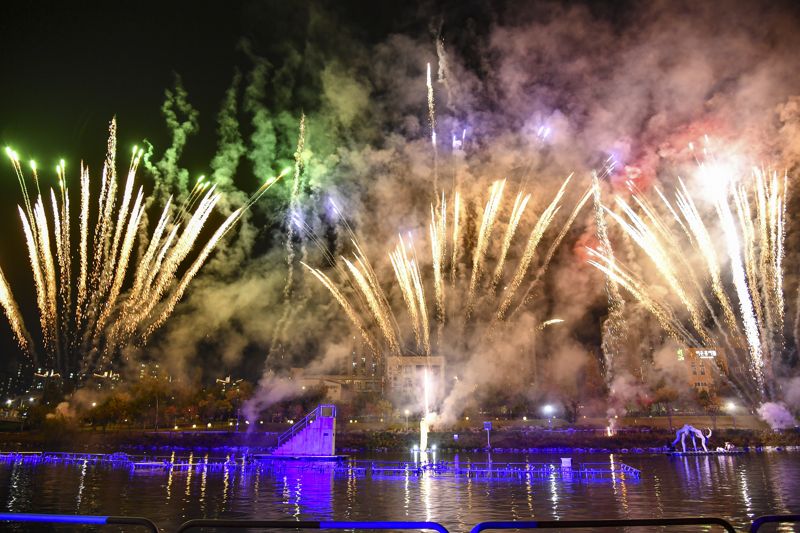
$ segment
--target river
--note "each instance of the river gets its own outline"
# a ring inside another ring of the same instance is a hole
[[[800,513],[800,454],[776,451],[727,456],[673,457],[651,454],[631,454],[573,455],[573,462],[624,463],[642,471],[639,479],[629,476],[616,476],[593,480],[550,478],[479,479],[454,475],[390,476],[344,475],[309,468],[249,469],[238,467],[184,471],[164,469],[141,470],[86,464],[28,464],[0,461],[0,498],[6,511],[24,512],[146,516],[168,531],[189,518],[242,518],[320,520],[427,520],[440,522],[452,532],[466,532],[477,522],[491,520],[672,517],[697,515],[718,516],[727,519],[738,529],[745,529],[753,517],[761,514]],[[441,456],[439,460],[466,462],[502,461],[558,462],[557,455],[464,454]],[[409,454],[379,454],[358,457],[383,461],[411,459]]]

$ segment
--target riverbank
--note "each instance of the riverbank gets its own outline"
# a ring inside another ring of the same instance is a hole
[[[286,427],[277,424],[262,431],[242,432],[215,430],[166,430],[156,431],[125,429],[102,430],[61,426],[32,431],[0,432],[0,451],[74,451],[95,453],[157,449],[202,450],[248,449],[255,452],[266,452],[277,444],[277,435]],[[668,446],[675,438],[675,433],[665,428],[621,428],[609,434],[604,430],[581,427],[546,428],[535,426],[511,426],[491,430],[489,437],[491,448],[510,451],[519,450],[566,448],[600,451],[644,450]],[[352,453],[367,451],[406,451],[419,444],[419,433],[406,428],[368,429],[341,425],[337,432],[337,452]],[[709,440],[709,449],[715,448],[729,442],[739,447],[782,446],[800,446],[800,431],[795,429],[778,432],[761,429],[718,429]],[[487,448],[487,433],[479,428],[471,427],[444,432],[430,432],[428,440],[429,446],[436,445],[439,450],[462,451]]]

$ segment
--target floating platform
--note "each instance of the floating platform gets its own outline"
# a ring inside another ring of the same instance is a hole
[[[580,463],[573,467],[557,463],[501,462],[459,462],[439,461],[433,462],[356,460],[346,455],[298,456],[262,454],[228,455],[224,457],[213,457],[209,454],[199,455],[178,456],[174,453],[168,456],[136,456],[123,453],[104,454],[57,452],[0,452],[0,461],[34,466],[39,464],[90,465],[108,468],[127,468],[133,473],[140,471],[225,471],[233,469],[279,473],[294,471],[328,473],[338,476],[408,479],[426,476],[494,480],[512,480],[534,481],[560,479],[566,481],[614,479],[639,479],[641,474],[639,470],[623,463]]]
[[[267,454],[256,454],[254,455],[249,455],[248,458],[254,461],[305,461],[318,462],[322,461],[339,462],[345,462],[349,457],[348,455],[289,455]]]
[[[688,451],[684,452],[680,451],[676,451],[666,452],[666,455],[673,456],[714,456],[735,455],[739,455],[747,453],[746,451],[737,449],[738,450],[723,450],[719,451],[715,450],[703,451]]]

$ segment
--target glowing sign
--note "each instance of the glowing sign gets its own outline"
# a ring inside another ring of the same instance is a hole
[[[695,352],[697,356],[698,357],[702,359],[712,359],[716,358],[717,354],[717,351],[712,349],[707,349],[705,350],[696,350]]]

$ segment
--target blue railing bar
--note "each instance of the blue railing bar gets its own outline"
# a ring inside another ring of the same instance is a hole
[[[85,515],[49,514],[29,513],[0,513],[0,521],[5,521],[27,523],[70,524],[77,525],[127,525],[138,526],[149,529],[151,531],[158,533],[158,528],[153,522],[146,518],[138,517],[110,516]]]
[[[718,525],[730,533],[737,533],[732,525],[724,519],[713,517],[678,517],[674,518],[628,519],[595,519],[573,520],[535,521],[502,521],[477,523],[472,529],[470,533],[478,533],[485,530],[498,529],[561,529],[626,527],[649,526],[692,525]]]
[[[391,530],[399,529],[404,530],[430,530],[439,533],[449,533],[445,527],[435,522],[381,521],[298,521],[282,520],[210,519],[194,519],[184,523],[177,529],[176,533],[182,533],[190,529],[203,528],[249,528],[272,529],[324,529],[347,530],[358,529]]]
[[[787,514],[785,515],[768,515],[760,516],[754,519],[751,525],[750,532],[753,533],[757,532],[762,525],[766,523],[793,523],[800,522],[800,514]]]
[[[440,533],[449,533],[447,529],[440,524],[435,522],[393,521],[323,521],[319,523],[321,529],[377,529],[381,530],[388,529],[425,530],[436,531]]]
[[[78,515],[39,514],[36,513],[0,513],[0,521],[12,521],[34,523],[65,523],[95,525],[99,524],[103,525],[107,523],[108,516]]]

